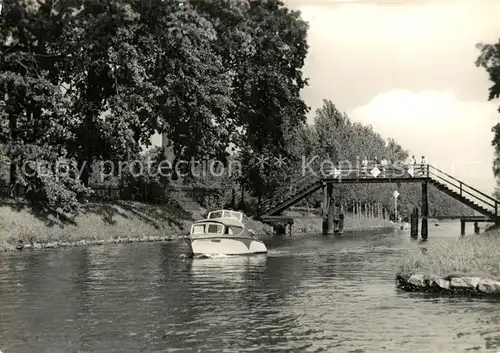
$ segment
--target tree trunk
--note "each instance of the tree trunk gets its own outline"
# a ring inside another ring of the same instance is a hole
[[[9,121],[10,139],[12,145],[15,145],[17,142],[17,117],[13,114],[12,113],[9,117]],[[17,167],[16,165],[12,160],[10,164],[9,175],[9,183],[11,195],[14,196],[15,189],[15,185],[17,180],[16,175]]]

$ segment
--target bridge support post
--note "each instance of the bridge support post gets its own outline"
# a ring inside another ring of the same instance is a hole
[[[339,232],[340,234],[343,233],[344,227],[344,213],[340,213],[339,216]]]
[[[292,230],[293,224],[293,220],[289,222],[288,225],[288,235],[291,236],[292,236]]]
[[[422,182],[422,211],[421,209],[422,215],[422,219],[421,234],[422,240],[426,241],[428,237],[428,218],[427,220],[428,214],[428,198],[427,185],[427,181],[423,181],[425,182]]]
[[[334,203],[332,199],[333,189],[333,184],[329,183],[324,186],[323,214],[323,235],[334,235]]]
[[[461,222],[461,236],[464,236],[465,234],[465,226],[466,222],[463,219],[459,222]]]
[[[419,212],[417,207],[415,207],[411,215],[410,234],[411,238],[416,240],[418,237],[418,226],[419,216]]]
[[[273,226],[275,234],[278,235],[285,235],[286,233],[286,225],[281,224],[283,223],[278,223]]]
[[[476,223],[475,221],[474,226],[474,232],[475,234],[479,234],[480,233],[480,229],[477,221]]]

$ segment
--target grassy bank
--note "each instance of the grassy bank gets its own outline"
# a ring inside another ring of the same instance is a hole
[[[48,214],[21,201],[2,200],[0,204],[0,251],[13,250],[21,246],[34,247],[54,247],[75,245],[104,244],[114,242],[131,242],[144,241],[171,240],[187,233],[192,221],[201,218],[204,210],[199,205],[192,202],[187,205],[177,204],[156,206],[135,202],[97,203],[86,204],[82,213],[73,219],[66,219],[60,215]],[[251,226],[259,232],[269,232],[269,227],[253,220]]]
[[[433,245],[429,247],[427,251],[416,255],[409,256],[402,265],[402,274],[407,275],[419,273],[418,274],[443,277],[454,276],[471,276],[488,278],[500,280],[500,231],[496,230],[477,235],[473,235]]]

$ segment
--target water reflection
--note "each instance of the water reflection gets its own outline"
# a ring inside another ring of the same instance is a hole
[[[469,351],[496,352],[500,347],[500,317],[498,300],[452,297],[400,292],[394,287],[394,274],[402,259],[412,252],[417,252],[459,235],[447,232],[444,222],[431,233],[425,247],[411,241],[405,231],[388,234],[346,233],[341,237],[303,236],[275,238],[268,241],[269,254],[255,256],[184,260],[179,256],[186,251],[183,243],[151,244],[119,244],[107,246],[5,254],[0,261],[0,292],[1,304],[0,327],[2,351],[6,353],[135,352],[222,352],[226,351],[255,352],[462,352]]]
[[[196,259],[192,259],[188,260],[188,267],[192,275],[192,280],[201,283],[217,287],[226,283],[224,282],[239,283],[250,283],[261,278],[267,266],[267,254],[262,255],[248,256],[224,256],[212,258]]]

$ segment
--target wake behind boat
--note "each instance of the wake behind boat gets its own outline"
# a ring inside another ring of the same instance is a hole
[[[254,232],[245,225],[246,216],[241,212],[229,210],[217,210],[209,213],[206,219],[195,221],[191,227],[190,234],[186,239],[193,255],[194,256],[233,255],[243,255],[267,253],[267,249],[264,243],[256,238]]]

